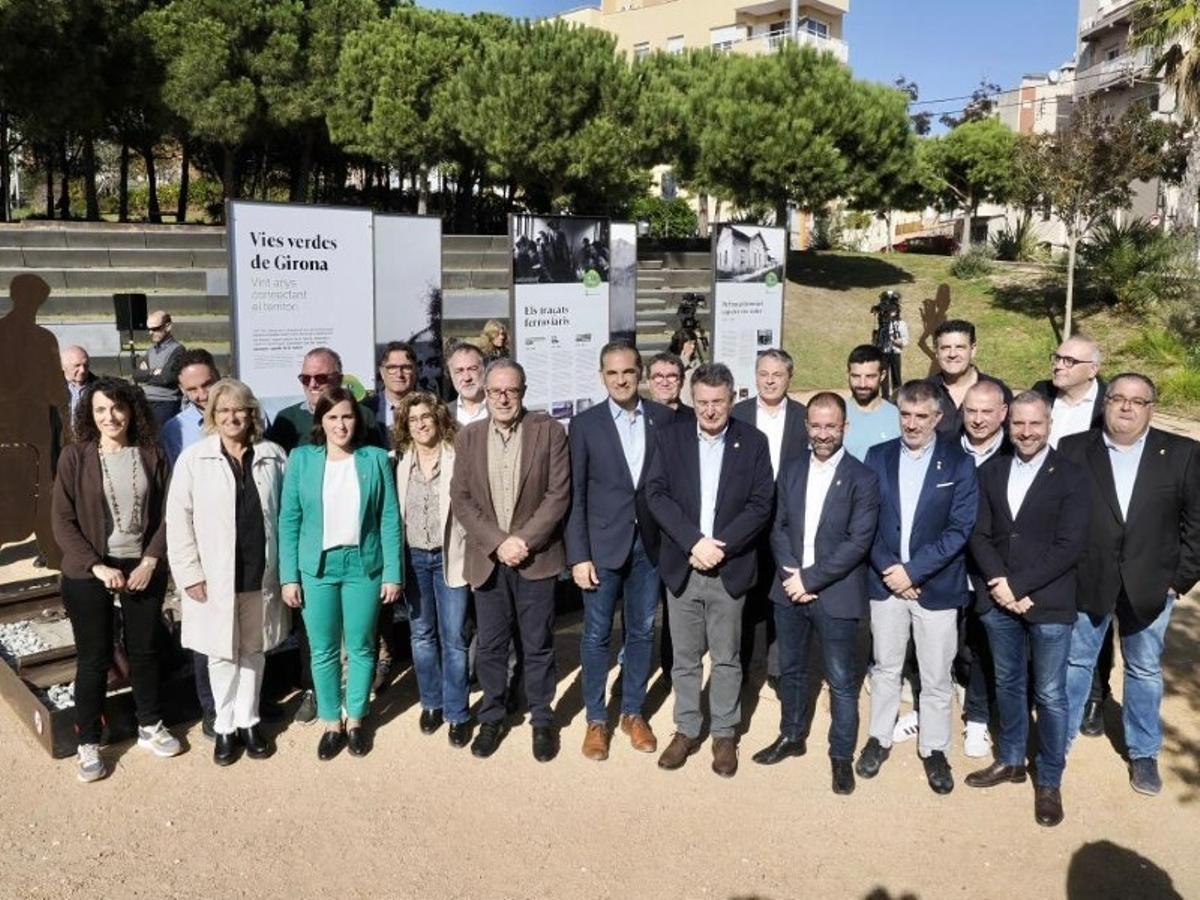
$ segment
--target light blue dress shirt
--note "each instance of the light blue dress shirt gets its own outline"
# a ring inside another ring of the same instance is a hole
[[[1148,429],[1130,448],[1123,448],[1113,442],[1108,435],[1104,433],[1104,441],[1107,448],[1113,475],[1116,492],[1123,519],[1127,519],[1129,505],[1146,440]]]
[[[69,402],[70,427],[73,427],[75,417],[76,409],[86,387],[86,385],[80,385],[70,381],[66,381],[70,397]]]
[[[713,438],[697,427],[699,451],[700,477],[700,529],[703,535],[712,538],[714,534],[715,509],[728,426]]]
[[[643,468],[645,453],[645,419],[643,406],[640,398],[631,415],[609,398],[608,405],[614,421],[633,483],[636,488]]]
[[[877,409],[869,413],[865,412],[851,399],[847,404],[847,422],[849,426],[845,433],[843,446],[850,455],[861,461],[865,459],[867,451],[873,446],[900,437],[899,413],[896,405],[884,400]]]
[[[907,563],[911,557],[909,545],[917,506],[936,443],[936,437],[932,437],[925,447],[915,451],[910,450],[902,441],[900,447],[898,481],[900,501],[901,527],[900,554],[902,562]]]
[[[204,436],[203,425],[203,411],[189,403],[184,409],[166,422],[163,427],[160,438],[161,445],[172,467],[183,450],[200,440]]]

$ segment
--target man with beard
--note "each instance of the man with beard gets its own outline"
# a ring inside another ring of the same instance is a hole
[[[883,352],[872,344],[862,344],[851,350],[847,363],[848,380],[851,396],[848,403],[844,444],[847,453],[862,461],[870,447],[900,437],[899,413],[897,407],[883,397],[882,390],[885,358]]]

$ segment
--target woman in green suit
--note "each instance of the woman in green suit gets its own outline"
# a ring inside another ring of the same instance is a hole
[[[386,451],[366,445],[367,431],[361,410],[350,390],[339,387],[326,390],[315,405],[311,444],[297,447],[290,455],[283,484],[279,528],[280,579],[285,603],[301,609],[311,646],[311,664],[319,717],[326,726],[317,749],[320,760],[332,759],[346,743],[354,756],[364,756],[369,746],[360,723],[367,712],[375,665],[375,629],[381,603],[390,605],[399,597],[403,580],[401,524],[394,480]],[[341,649],[344,643],[348,659],[344,697],[341,676]]]

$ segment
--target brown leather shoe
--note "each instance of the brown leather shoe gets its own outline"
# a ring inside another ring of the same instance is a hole
[[[681,733],[675,733],[667,747],[660,756],[658,763],[658,767],[669,770],[678,769],[683,766],[689,756],[698,751],[701,743],[699,739],[693,739]]]
[[[607,760],[609,754],[610,734],[606,723],[596,722],[588,722],[582,749],[582,753],[586,758],[597,761]]]
[[[632,747],[639,752],[652,753],[656,751],[658,744],[657,739],[647,721],[640,715],[622,715],[620,719],[620,730],[629,736]]]
[[[1004,764],[997,761],[985,768],[971,773],[967,775],[965,781],[968,786],[979,788],[985,788],[1007,783],[1024,783],[1026,779],[1026,769],[1024,765],[1013,766]]]
[[[738,768],[737,745],[735,738],[714,738],[712,744],[713,757],[712,770],[717,774],[723,777],[733,777],[736,773]]]
[[[1064,817],[1060,791],[1057,787],[1035,786],[1035,819],[1038,824],[1047,827],[1053,827],[1061,823]]]

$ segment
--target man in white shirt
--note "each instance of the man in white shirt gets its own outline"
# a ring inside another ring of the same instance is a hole
[[[1049,446],[1056,449],[1062,437],[1100,427],[1103,422],[1105,383],[1097,376],[1102,359],[1100,349],[1096,343],[1080,335],[1076,335],[1063,342],[1051,356],[1052,379],[1037,382],[1032,389],[1046,398],[1052,406],[1052,417]]]
[[[488,410],[485,400],[483,376],[484,358],[478,347],[471,343],[459,342],[452,347],[447,359],[447,366],[457,398],[450,406],[452,414],[460,425],[464,426],[487,418]]]
[[[878,517],[879,493],[877,476],[843,449],[846,402],[834,392],[822,392],[811,399],[807,409],[807,427],[812,448],[809,455],[786,463],[777,481],[776,515],[770,541],[779,567],[771,595],[780,659],[781,724],[778,739],[752,757],[757,764],[771,765],[806,752],[809,694],[807,681],[811,635],[819,638],[826,677],[830,684],[832,721],[829,736],[834,793],[849,794],[855,789],[852,761],[858,730],[858,698],[855,677],[858,624],[868,613],[867,570]]]

